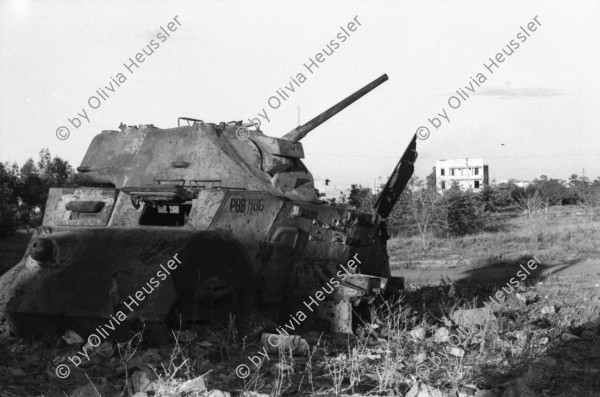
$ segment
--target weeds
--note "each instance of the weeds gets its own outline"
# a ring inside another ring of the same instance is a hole
[[[535,252],[553,262],[569,260],[575,257],[600,256],[600,247],[597,243],[600,239],[600,221],[590,221],[582,222],[582,216],[577,215],[577,208],[551,207],[548,218],[534,216],[530,219],[525,216],[519,216],[504,221],[503,227],[504,231],[494,232],[487,232],[459,237],[430,237],[427,251],[423,252],[421,238],[416,236],[391,239],[388,244],[392,266],[394,261],[407,261],[424,259],[447,258],[454,255],[459,255],[473,260],[474,265],[485,265],[489,258],[495,256],[499,258],[525,252]]]

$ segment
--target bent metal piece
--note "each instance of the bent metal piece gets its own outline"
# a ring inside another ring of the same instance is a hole
[[[252,318],[267,317],[282,325],[292,318],[303,318],[303,325],[313,327],[326,326],[337,332],[352,332],[352,307],[403,285],[401,279],[391,277],[386,247],[385,219],[411,175],[416,154],[416,143],[413,139],[379,198],[376,218],[346,206],[326,204],[317,197],[311,172],[303,165],[304,151],[300,140],[310,131],[388,79],[385,74],[330,109],[281,138],[266,136],[259,128],[246,130],[242,140],[235,134],[244,124],[236,122],[213,124],[185,117],[190,124],[164,130],[148,125],[105,131],[94,137],[78,170],[85,187],[50,189],[42,226],[35,231],[22,261],[0,278],[0,306],[13,332],[21,336],[40,336],[71,329],[85,336],[98,331],[120,339],[142,329],[159,338],[167,334],[168,327],[193,323],[228,322],[232,318],[242,327]],[[305,306],[308,298],[315,299],[319,308]]]

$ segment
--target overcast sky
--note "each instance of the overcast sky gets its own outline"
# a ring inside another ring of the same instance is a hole
[[[426,176],[437,159],[482,157],[489,166],[490,178],[530,180],[543,174],[563,179],[576,172],[594,178],[600,175],[600,1],[461,1],[279,2],[195,1],[191,2],[43,1],[1,1],[0,5],[0,161],[22,162],[46,148],[78,167],[93,136],[106,129],[117,129],[121,121],[127,125],[150,124],[163,128],[177,127],[177,117],[187,116],[215,122],[253,118],[265,109],[269,122],[263,119],[261,130],[278,138],[297,125],[298,109],[303,123],[384,73],[391,79],[308,135],[303,141],[307,165],[316,178],[328,178],[337,183],[359,183],[372,187],[373,179],[390,173],[418,126],[428,126],[430,138],[418,141],[417,175]],[[512,41],[520,45],[496,67],[484,67]],[[303,64],[309,64],[334,39],[337,47],[310,71]],[[154,51],[135,67],[128,61],[153,41]],[[62,125],[70,129],[69,139],[59,141],[55,131]],[[281,87],[290,96],[278,106],[273,98]],[[456,101],[447,102],[459,89],[470,97]],[[107,99],[87,101],[102,87]],[[428,120],[435,116],[443,121],[437,130]],[[523,27],[529,35],[523,43],[517,36]],[[160,40],[161,26],[171,35]],[[79,129],[67,120],[79,117]],[[445,112],[449,122],[435,114]],[[526,30],[531,21],[536,31]],[[299,72],[306,78],[298,82]]]

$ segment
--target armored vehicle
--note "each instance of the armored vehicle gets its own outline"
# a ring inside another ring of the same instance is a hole
[[[391,277],[386,246],[387,235],[385,221],[413,172],[413,164],[416,159],[416,135],[412,139],[379,196],[372,215],[347,206],[329,204],[319,199],[312,176],[301,160],[305,155],[300,141],[310,131],[388,79],[385,74],[310,121],[279,138],[267,136],[257,126],[240,122],[214,124],[182,117],[177,128],[161,129],[152,125],[122,126],[120,130],[105,131],[94,137],[78,170],[86,187],[50,189],[42,225],[35,232],[21,262],[0,278],[0,304],[12,331],[20,336],[37,336],[71,329],[83,336],[124,337],[143,328],[150,334],[163,332],[167,327],[206,322],[239,323],[255,316],[270,319],[288,332],[308,324],[326,324],[335,332],[351,332],[353,306],[401,286],[402,279]]]

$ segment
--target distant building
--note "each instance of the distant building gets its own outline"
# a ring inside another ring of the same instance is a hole
[[[496,185],[503,184],[507,183],[505,184],[511,183],[519,187],[523,188],[527,188],[531,183],[532,182],[512,179],[506,179],[504,180],[500,180],[496,182]]]
[[[437,190],[440,192],[450,189],[453,184],[457,183],[461,190],[471,190],[476,192],[480,191],[489,184],[489,179],[488,166],[484,165],[483,158],[466,159],[458,159],[436,160],[436,178]]]
[[[351,184],[346,184],[334,185],[331,180],[327,179],[314,179],[314,187],[323,195],[320,199],[328,200],[335,199],[335,203],[341,203],[348,200],[351,190],[357,185]]]

